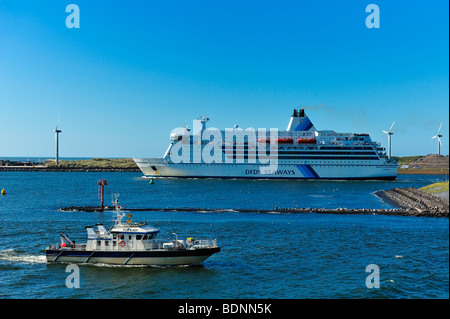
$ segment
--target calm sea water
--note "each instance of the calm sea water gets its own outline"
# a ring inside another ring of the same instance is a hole
[[[133,212],[134,221],[146,221],[161,229],[160,237],[172,238],[172,233],[177,233],[179,237],[216,238],[223,251],[214,255],[201,266],[179,267],[94,266],[80,264],[80,289],[66,288],[66,264],[46,264],[43,252],[47,244],[59,242],[59,233],[63,231],[78,242],[86,241],[84,226],[101,222],[111,225],[112,213],[60,212],[58,208],[76,205],[95,205],[99,204],[97,180],[104,178],[110,183],[105,188],[108,202],[112,193],[120,193],[120,202],[126,207],[183,207],[230,208],[317,207],[380,208],[389,206],[371,194],[377,190],[408,186],[420,187],[439,180],[441,176],[422,176],[400,175],[395,182],[371,181],[319,181],[209,180],[158,180],[152,185],[137,173],[21,172],[0,172],[0,188],[5,188],[7,195],[0,197],[0,298],[268,298],[449,298],[449,219],[366,215],[285,214],[218,212],[209,213],[189,212]],[[366,266],[374,263],[380,268],[380,288],[367,289],[366,284]]]

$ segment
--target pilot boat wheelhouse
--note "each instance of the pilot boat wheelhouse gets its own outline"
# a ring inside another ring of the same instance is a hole
[[[47,262],[92,263],[98,263],[124,265],[181,265],[200,264],[213,254],[220,251],[216,240],[205,239],[199,240],[188,237],[186,241],[177,239],[166,241],[159,241],[155,239],[160,230],[145,223],[133,223],[129,213],[127,223],[121,222],[125,215],[116,200],[114,204],[116,217],[115,225],[108,230],[101,224],[85,227],[87,232],[87,243],[78,245],[62,232],[60,244],[47,247],[45,251]]]

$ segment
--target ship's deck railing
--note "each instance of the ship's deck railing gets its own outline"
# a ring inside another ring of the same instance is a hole
[[[198,239],[200,240],[188,241],[179,240],[165,241],[163,240],[150,242],[143,245],[145,250],[174,250],[193,249],[206,248],[217,247],[217,239]]]
[[[84,251],[86,248],[86,244],[77,244],[73,246],[69,246],[61,247],[60,243],[55,245],[50,245],[46,247],[46,249],[53,250],[59,249],[68,250],[77,250]]]
[[[217,247],[217,239],[198,239],[190,241],[178,240],[166,240],[150,241],[143,244],[143,248],[146,250],[183,250],[187,249],[190,250],[195,249]],[[66,250],[78,250],[83,251],[87,248],[85,244],[79,244],[72,246],[61,247],[61,244],[54,245],[48,246],[47,245],[46,249],[51,250],[61,249]],[[131,249],[131,244],[129,243],[122,248]],[[111,246],[105,250],[117,250],[117,248],[114,249],[113,246]]]
[[[188,243],[188,247],[191,246],[194,248],[202,248],[217,247],[217,240],[215,239],[201,239],[197,240],[194,240],[191,244],[190,246]]]

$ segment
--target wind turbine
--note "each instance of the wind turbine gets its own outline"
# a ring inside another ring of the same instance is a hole
[[[56,153],[56,166],[58,166],[59,160],[59,133],[63,132],[60,130],[58,130],[59,119],[58,119],[55,130],[55,135]]]
[[[382,130],[384,133],[388,134],[388,158],[391,159],[391,135],[395,134],[391,132],[392,129],[395,123],[395,121],[394,121],[391,126],[389,130],[390,131],[386,131]]]
[[[442,124],[441,122],[437,135],[436,135],[431,138],[436,138],[437,136],[438,142],[438,155],[440,155],[440,152],[441,142],[440,138],[444,136],[441,133],[440,135],[440,130],[442,126]]]

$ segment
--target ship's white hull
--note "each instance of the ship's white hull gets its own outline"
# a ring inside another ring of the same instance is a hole
[[[270,174],[265,174],[266,166],[254,164],[188,164],[182,163],[176,164],[166,162],[160,159],[153,159],[135,158],[134,160],[146,177],[167,177],[190,178],[239,178],[262,179],[370,179],[381,179],[392,180],[396,178],[398,166],[397,164],[379,164],[366,162],[361,164],[354,163],[348,164],[319,163],[297,164],[287,164],[279,163],[276,170]]]

